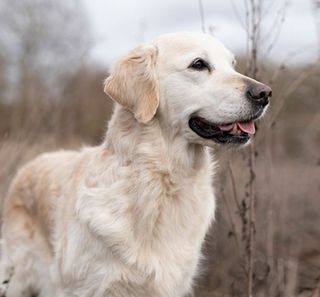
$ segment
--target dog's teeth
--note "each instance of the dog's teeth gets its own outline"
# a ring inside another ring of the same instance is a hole
[[[237,124],[233,124],[232,129],[231,128],[228,132],[231,134],[236,135],[240,135],[242,132],[239,128]]]
[[[234,128],[235,124],[225,124],[227,125],[223,125],[219,126],[220,130],[225,131],[229,131],[229,132]]]

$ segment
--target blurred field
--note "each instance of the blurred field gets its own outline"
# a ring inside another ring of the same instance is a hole
[[[268,297],[279,296],[319,297],[320,277],[320,69],[311,64],[282,69],[277,79],[272,82],[273,95],[271,107],[267,115],[260,123],[256,140],[255,188],[256,192],[256,220],[255,233],[256,237],[254,275],[254,296]],[[70,69],[68,65],[58,64],[62,67],[56,74],[34,58],[41,48],[34,42],[31,47],[31,56],[22,51],[21,59],[10,61],[10,51],[0,51],[0,195],[2,203],[11,180],[18,168],[41,152],[62,149],[76,149],[84,145],[96,145],[102,141],[112,109],[112,104],[102,91],[102,83],[108,73],[98,65],[86,62],[85,47],[77,62]],[[208,235],[204,250],[206,258],[203,262],[203,271],[195,285],[196,297],[245,296],[246,282],[244,267],[246,245],[242,235],[243,224],[239,218],[238,210],[234,199],[236,195],[241,204],[247,204],[249,175],[248,166],[248,149],[226,151],[218,149],[213,153],[219,161],[219,167],[214,181],[218,205],[216,220]],[[271,64],[259,74],[264,81],[269,82],[279,66]],[[299,74],[310,72],[301,83],[285,96]],[[61,47],[56,53],[54,47],[49,49],[58,60]],[[6,39],[0,35],[0,47],[4,49]],[[11,73],[19,73],[18,80],[12,79]],[[76,48],[75,44],[65,55],[72,54]],[[46,72],[54,76],[47,80]],[[29,28],[35,28],[32,22]],[[61,70],[65,72],[61,79]],[[73,36],[72,31],[65,30]]]

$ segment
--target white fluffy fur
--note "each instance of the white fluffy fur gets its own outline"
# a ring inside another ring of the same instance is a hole
[[[203,240],[214,215],[215,203],[212,186],[212,163],[206,145],[213,146],[213,141],[202,139],[188,127],[188,120],[195,111],[211,121],[234,121],[251,112],[244,94],[245,84],[242,76],[232,68],[233,56],[220,42],[204,34],[188,33],[178,33],[162,36],[150,45],[140,47],[116,64],[111,76],[106,82],[106,91],[117,103],[104,141],[100,146],[75,152],[64,151],[42,155],[23,167],[15,177],[6,200],[4,212],[2,262],[2,280],[10,279],[6,293],[6,297],[18,297],[38,294],[43,297],[60,296],[157,297],[181,297],[191,292],[192,281],[197,273]],[[214,67],[212,73],[188,70],[189,63],[197,57],[207,58]]]

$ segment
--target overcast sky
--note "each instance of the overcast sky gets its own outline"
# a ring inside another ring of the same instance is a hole
[[[103,63],[110,64],[118,57],[140,43],[152,40],[158,35],[169,32],[182,31],[201,31],[199,0],[84,0],[86,9],[88,13],[95,41],[91,56]],[[270,43],[275,37],[277,30],[271,30],[277,26],[275,21],[279,12],[286,2],[290,2],[286,10],[285,21],[275,46],[270,55],[274,59],[281,61],[294,51],[300,51],[299,55],[293,57],[291,62],[308,61],[315,59],[317,42],[316,17],[311,0],[265,0],[266,12],[263,17],[264,38],[271,32],[271,36],[262,39],[262,49],[267,49]],[[245,14],[243,4],[244,0],[233,0],[234,6],[230,0],[202,0],[204,10],[206,29],[212,31],[214,35],[223,41],[229,49],[238,54],[245,51],[246,34],[241,22],[235,13],[236,9],[243,22]]]

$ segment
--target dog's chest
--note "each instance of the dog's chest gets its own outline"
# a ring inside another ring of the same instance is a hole
[[[142,170],[133,172],[120,172],[111,185],[103,188],[92,189],[82,192],[79,207],[81,220],[87,223],[90,229],[104,240],[100,242],[113,256],[112,265],[118,269],[122,279],[126,279],[130,284],[149,288],[154,296],[180,296],[189,289],[193,277],[196,271],[201,251],[201,247],[204,237],[214,213],[214,200],[211,187],[210,172],[203,171],[191,177],[178,176],[164,171]],[[110,263],[105,263],[105,267],[109,267]]]

